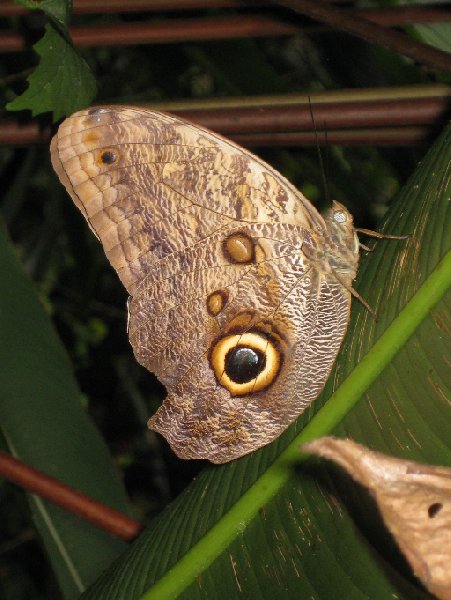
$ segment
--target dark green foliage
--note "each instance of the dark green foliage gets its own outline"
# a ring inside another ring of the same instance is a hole
[[[87,65],[64,35],[52,24],[47,24],[43,38],[34,45],[34,49],[41,58],[40,63],[34,72],[28,78],[29,87],[23,94],[8,103],[7,108],[11,111],[31,110],[33,116],[46,112],[53,112],[53,120],[56,121],[82,107],[88,106],[95,96],[96,88],[95,81]]]
[[[20,0],[26,8],[42,10],[51,21],[46,24],[44,36],[32,47],[40,57],[40,63],[28,78],[28,88],[19,96],[7,104],[7,110],[14,111],[31,110],[33,116],[52,111],[54,122],[80,108],[87,106],[94,99],[96,92],[96,85],[95,80],[87,64],[72,44],[68,31],[68,27],[72,5],[71,0],[45,0],[38,2],[31,0]]]

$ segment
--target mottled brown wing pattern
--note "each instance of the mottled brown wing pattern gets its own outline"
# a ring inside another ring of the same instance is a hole
[[[251,155],[226,140],[167,115],[139,109],[110,107],[93,109],[75,114],[61,125],[52,148],[53,166],[92,228],[101,239],[107,256],[129,291],[153,262],[176,250],[190,246],[230,222],[240,221],[257,223],[278,221],[295,223],[310,229],[324,229],[323,219],[296,190],[274,170],[254,160]]]
[[[277,172],[248,152],[210,132],[165,114],[128,107],[104,107],[78,112],[64,122],[52,142],[52,162],[60,178],[103,245],[106,254],[131,296],[129,335],[137,360],[158,376],[168,389],[168,396],[148,425],[163,434],[181,458],[205,458],[220,464],[249,452],[273,440],[312,402],[322,388],[346,330],[350,303],[350,288],[357,267],[358,253],[350,215],[336,204],[325,221],[310,203]]]
[[[231,396],[224,387],[219,386],[207,360],[208,350],[217,338],[227,333],[218,327],[205,333],[194,330],[193,335],[184,340],[180,333],[185,332],[189,312],[179,315],[174,332],[174,320],[168,314],[166,323],[167,334],[175,337],[169,342],[169,361],[176,360],[179,371],[175,381],[171,382],[168,398],[151,421],[153,427],[164,434],[174,448],[187,456],[207,458],[217,462],[244,454],[266,443],[280,434],[319,393],[340,345],[347,323],[349,297],[337,283],[330,285],[313,269],[303,277],[299,272],[295,274],[303,283],[283,286],[287,291],[287,299],[275,308],[265,311],[261,308],[244,324],[243,331],[271,323],[274,331],[285,336],[280,342],[279,349],[283,356],[283,364],[277,380],[266,390],[244,396]],[[237,315],[247,295],[238,293],[239,301],[230,307],[232,314]],[[145,325],[140,332],[144,343],[138,345],[147,353],[146,342],[148,332]],[[190,349],[193,339],[198,350],[194,357]],[[202,310],[202,300],[197,309]],[[275,269],[275,275],[283,275]]]

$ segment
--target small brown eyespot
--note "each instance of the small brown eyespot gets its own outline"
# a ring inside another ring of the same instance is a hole
[[[241,334],[228,335],[218,340],[212,350],[210,360],[210,364],[219,383],[229,391],[232,396],[238,396],[261,391],[273,383],[279,371],[281,362],[280,351],[271,339],[259,332],[252,331]]]
[[[117,153],[110,150],[107,150],[102,153],[100,157],[101,162],[105,164],[112,164],[117,161]]]
[[[246,234],[240,232],[238,233],[234,233],[225,239],[223,246],[224,253],[227,259],[235,263],[249,263],[253,261],[255,257],[254,241]]]
[[[207,309],[208,313],[212,316],[217,316],[223,309],[228,300],[228,290],[217,290],[209,295],[207,298]]]

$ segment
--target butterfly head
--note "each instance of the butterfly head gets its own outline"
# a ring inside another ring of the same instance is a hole
[[[354,278],[358,263],[359,249],[359,241],[353,225],[353,217],[344,205],[334,200],[325,215],[325,220],[327,229],[326,246],[326,254],[331,265],[335,269],[340,272],[349,273]]]

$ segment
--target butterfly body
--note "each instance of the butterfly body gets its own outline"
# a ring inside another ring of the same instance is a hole
[[[108,258],[131,296],[129,336],[137,361],[156,374],[168,389],[168,396],[148,425],[163,434],[181,458],[204,458],[219,463],[239,457],[273,440],[315,399],[325,383],[347,327],[352,283],[358,266],[358,243],[349,212],[336,202],[323,218],[301,193],[271,167],[247,151],[213,133],[168,115],[139,108],[111,106],[80,111],[65,121],[52,142],[52,165],[103,246]]]

